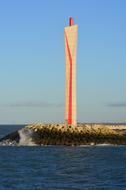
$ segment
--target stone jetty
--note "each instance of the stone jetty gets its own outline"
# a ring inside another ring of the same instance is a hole
[[[77,127],[69,126],[70,127],[63,125],[65,124],[33,124],[35,125],[30,125],[26,126],[26,130],[30,130],[34,133],[32,139],[35,144],[40,145],[67,145],[71,146],[82,145],[90,145],[105,144],[122,145],[126,145],[126,125],[119,125],[91,124],[78,124]]]

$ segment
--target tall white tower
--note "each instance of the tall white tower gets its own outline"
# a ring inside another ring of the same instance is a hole
[[[76,58],[77,42],[78,30],[78,26],[76,25],[74,25],[74,19],[72,18],[70,18],[69,25],[68,27],[65,27],[65,42],[66,60],[66,107],[65,120],[67,125],[76,126],[77,122],[77,118],[76,113],[77,115],[76,102]]]

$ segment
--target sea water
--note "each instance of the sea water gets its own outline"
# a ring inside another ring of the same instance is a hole
[[[7,147],[0,146],[0,190],[126,190],[126,146],[90,146],[78,147],[56,146],[29,146]],[[4,135],[17,129],[19,129],[23,126],[0,126],[0,135],[3,136]]]

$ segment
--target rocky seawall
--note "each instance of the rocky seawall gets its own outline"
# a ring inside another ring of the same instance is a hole
[[[25,128],[32,130],[33,134],[34,134],[32,138],[33,142],[38,145],[67,145],[71,146],[82,145],[90,145],[105,144],[122,145],[126,145],[126,126],[114,126],[110,125],[94,124],[80,124],[79,123],[77,127],[73,127],[71,126],[67,127],[63,124],[46,124],[48,125],[42,124],[38,124],[34,125],[30,125]]]
[[[90,145],[108,144],[117,145],[126,145],[126,125],[120,125],[90,124],[80,124],[79,123],[77,127],[69,126],[70,127],[63,125],[65,124],[36,124],[32,125],[29,125],[24,128],[20,130],[10,134],[1,139],[0,140],[0,145],[11,146],[27,146],[32,145],[30,146],[37,145],[65,145],[69,146]]]

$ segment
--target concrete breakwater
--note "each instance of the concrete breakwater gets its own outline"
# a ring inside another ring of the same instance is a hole
[[[32,130],[33,134],[34,134],[32,138],[33,142],[38,145],[86,145],[108,144],[121,145],[126,145],[126,126],[124,125],[118,125],[120,126],[115,125],[95,124],[80,124],[79,123],[77,127],[68,126],[70,127],[68,127],[63,124],[37,124],[33,125],[30,125],[25,128]]]
[[[126,145],[126,125],[120,125],[90,124],[78,124],[77,127],[69,126],[69,127],[64,124],[32,124],[34,125],[29,125],[25,127],[18,131],[12,132],[14,133],[9,134],[1,139],[0,140],[0,145],[3,146],[23,146],[44,145],[67,145],[69,146],[86,145],[110,144],[115,145]]]

